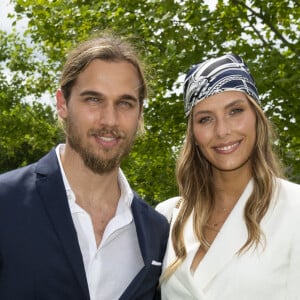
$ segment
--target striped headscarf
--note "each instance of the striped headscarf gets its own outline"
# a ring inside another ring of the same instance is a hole
[[[183,93],[184,97],[185,114],[187,117],[191,113],[192,109],[196,104],[212,95],[226,91],[239,91],[247,94],[253,98],[256,102],[260,104],[260,101],[258,93],[254,80],[242,58],[233,54],[228,54],[223,56],[205,61],[192,67],[187,74],[184,83],[184,89]]]

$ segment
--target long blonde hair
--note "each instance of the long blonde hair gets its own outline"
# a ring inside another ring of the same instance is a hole
[[[171,234],[173,246],[176,256],[176,260],[168,267],[163,275],[162,280],[168,279],[170,276],[183,261],[186,257],[186,250],[183,237],[183,230],[189,216],[194,212],[193,221],[195,234],[204,249],[208,249],[209,245],[204,235],[204,227],[208,220],[212,212],[215,203],[214,194],[214,184],[211,165],[199,150],[197,146],[193,135],[192,114],[190,114],[187,126],[186,138],[177,162],[176,174],[179,187],[179,192],[182,199],[179,213],[174,223]],[[271,124],[258,104],[252,98],[247,95],[248,99],[254,110],[256,115],[256,141],[251,158],[251,163],[254,186],[252,193],[247,201],[244,212],[244,217],[248,233],[248,237],[245,243],[241,248],[239,252],[245,251],[253,245],[257,246],[262,241],[263,233],[260,227],[260,223],[267,211],[269,207],[273,190],[275,177],[282,177],[282,170],[276,155],[273,149],[273,142],[275,138],[275,134]]]

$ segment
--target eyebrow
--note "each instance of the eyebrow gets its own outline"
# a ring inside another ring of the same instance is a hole
[[[86,90],[82,92],[81,91],[80,96],[94,96],[104,100],[105,96],[103,93],[92,90]],[[120,100],[125,99],[131,100],[137,102],[138,102],[138,99],[134,96],[130,94],[123,94],[119,96],[119,98]]]
[[[225,106],[225,109],[228,109],[238,104],[241,104],[246,102],[248,100],[244,99],[238,99],[234,100],[233,102],[231,102]],[[205,114],[213,112],[210,110],[199,110],[201,111],[197,111],[194,116],[198,115],[199,114]]]
[[[105,96],[101,93],[91,90],[86,90],[82,92],[81,91],[80,96],[88,96],[92,95],[91,96],[103,97]]]
[[[225,109],[227,109],[238,104],[241,104],[246,102],[248,100],[244,99],[237,99],[235,100],[227,105],[226,104]]]

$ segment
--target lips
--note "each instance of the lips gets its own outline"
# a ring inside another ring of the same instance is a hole
[[[95,139],[99,146],[100,145],[105,148],[113,148],[117,145],[119,144],[120,140],[125,138],[126,137],[125,133],[115,128],[110,128],[104,127],[106,128],[98,129],[90,129],[88,132],[88,136],[96,138]]]
[[[94,135],[98,144],[99,144],[106,148],[110,148],[113,147],[118,144],[118,137],[112,136],[102,136]]]
[[[224,154],[232,153],[233,152],[239,147],[240,143],[240,141],[232,143],[230,143],[222,145],[219,145],[215,147],[212,148],[214,148],[216,152]]]
[[[116,137],[111,137],[101,136],[97,136],[97,138],[103,140],[105,142],[110,142],[117,139]]]

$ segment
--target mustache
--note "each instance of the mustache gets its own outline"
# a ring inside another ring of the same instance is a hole
[[[99,136],[103,136],[107,135],[111,136],[115,138],[122,138],[126,137],[126,135],[125,133],[121,131],[116,128],[102,127],[104,128],[98,129],[92,128],[88,130],[88,135],[90,135],[95,136],[95,135]]]

